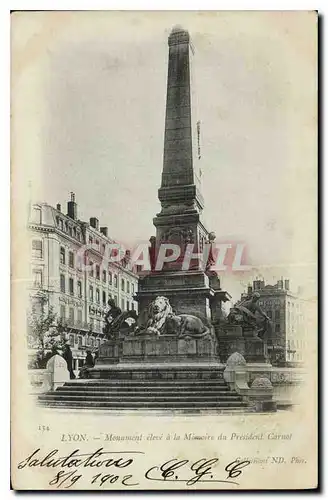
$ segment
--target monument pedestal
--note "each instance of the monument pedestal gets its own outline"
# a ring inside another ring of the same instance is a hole
[[[222,366],[219,362],[216,352],[217,348],[215,339],[210,335],[199,338],[180,338],[176,336],[167,335],[159,336],[142,335],[138,336],[128,336],[124,338],[110,340],[101,345],[99,351],[99,356],[94,367],[88,371],[88,377],[98,379],[115,378],[137,378],[141,379],[158,378],[216,378],[222,371]]]
[[[168,298],[173,309],[176,313],[183,314],[195,314],[204,319],[211,321],[210,299],[214,294],[209,285],[209,280],[206,274],[201,271],[161,271],[159,272],[153,272],[140,280],[137,298],[139,305],[139,310],[143,311],[147,309],[149,304],[158,296],[164,296]]]
[[[267,363],[269,359],[268,356],[267,345],[264,341],[254,334],[254,330],[252,329],[243,328],[243,332],[245,339],[245,358],[248,363]]]

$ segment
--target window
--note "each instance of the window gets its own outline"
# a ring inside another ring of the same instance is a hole
[[[74,253],[70,251],[69,254],[69,267],[74,268]]]
[[[102,245],[102,254],[104,254],[106,249],[106,247],[104,243]]]
[[[103,282],[106,282],[106,270],[103,270],[102,273],[102,278]]]
[[[42,258],[42,241],[40,240],[32,240],[32,257],[35,258]]]
[[[77,293],[78,297],[80,297],[81,299],[82,295],[82,283],[79,279],[79,281],[77,281]]]
[[[32,223],[41,224],[41,208],[37,207],[33,207],[32,212]]]
[[[74,335],[69,335],[69,342],[70,346],[74,346]]]
[[[78,309],[77,314],[77,321],[80,326],[82,323],[82,310],[80,309]]]
[[[109,270],[108,272],[108,282],[111,286],[112,282],[112,274]]]
[[[121,299],[121,308],[123,312],[125,307],[124,299]]]
[[[64,247],[60,247],[60,264],[66,265],[65,264],[65,249]]]
[[[93,288],[91,285],[89,288],[89,298],[92,302],[93,300]]]
[[[114,287],[117,288],[118,286],[118,279],[116,273],[114,276]]]
[[[131,304],[131,308],[134,312],[135,309],[134,302],[132,302]]]
[[[96,302],[99,303],[100,301],[100,293],[98,287],[96,290]]]
[[[121,290],[124,291],[125,291],[125,281],[122,277],[121,282]]]
[[[280,310],[276,310],[275,313],[275,319],[276,321],[280,321]]]
[[[73,233],[72,226],[69,226],[69,234],[71,237]]]
[[[97,250],[99,250],[99,240],[96,239],[95,243],[96,245]]]
[[[280,324],[276,324],[275,327],[275,332],[280,332]]]
[[[129,312],[130,308],[130,303],[131,302],[127,301],[127,309]]]
[[[74,308],[70,307],[69,310],[69,319],[70,323],[74,323]]]
[[[62,273],[60,276],[60,291],[63,293],[65,293],[65,277]]]
[[[35,287],[42,287],[43,278],[41,270],[34,270],[33,273],[33,283]]]
[[[118,304],[118,298],[115,294],[114,299],[114,300],[116,307]]]
[[[106,304],[106,293],[104,290],[102,293],[102,300],[103,304]]]
[[[133,282],[131,286],[132,286],[132,294],[136,293],[135,292],[135,286]]]
[[[272,319],[272,312],[273,311],[269,310],[267,312],[268,317],[271,319]]]
[[[82,347],[82,336],[79,336],[78,339],[78,346],[81,347]]]
[[[63,320],[66,318],[66,309],[65,305],[60,305],[60,319]]]
[[[93,263],[92,261],[89,261],[90,271],[90,276],[92,277],[94,276]]]
[[[59,219],[59,227],[62,232],[63,230],[63,220],[61,219]]]
[[[89,244],[91,244],[92,246],[93,240],[93,239],[90,235],[89,238]]]
[[[73,278],[69,278],[69,291],[70,295],[74,295],[74,282]]]
[[[100,266],[98,265],[96,265],[96,279],[98,279],[99,281],[100,277]]]
[[[130,293],[130,283],[131,282],[127,281],[127,293]]]

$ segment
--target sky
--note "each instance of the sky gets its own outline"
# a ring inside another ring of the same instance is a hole
[[[26,198],[66,206],[70,191],[75,191],[79,218],[86,220],[95,215],[112,237],[129,245],[146,241],[155,232],[151,221],[160,208],[157,196],[162,170],[168,51],[167,38],[173,26],[179,24],[189,30],[195,49],[193,61],[195,80],[193,90],[197,95],[198,117],[201,122],[202,190],[205,200],[204,217],[208,230],[215,231],[218,241],[246,243],[247,261],[254,268],[248,273],[224,273],[221,284],[236,298],[252,277],[261,276],[272,282],[282,275],[291,278],[295,288],[302,286],[314,295],[316,287],[317,209],[316,145],[317,139],[316,121],[316,18],[314,12],[151,12],[70,12],[16,12],[12,30],[13,61],[12,65],[13,165],[19,172],[20,193],[26,193]]]

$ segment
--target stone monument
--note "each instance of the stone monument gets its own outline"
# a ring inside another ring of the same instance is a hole
[[[153,220],[156,230],[156,236],[153,240],[154,250],[152,272],[140,280],[137,298],[141,311],[146,309],[154,298],[159,295],[168,298],[175,312],[196,314],[210,322],[215,321],[220,315],[222,301],[228,300],[228,294],[220,289],[220,281],[216,273],[211,271],[199,255],[205,255],[205,246],[212,241],[202,219],[202,211],[205,203],[201,192],[200,171],[200,123],[196,118],[195,92],[192,86],[192,60],[194,56],[194,49],[188,32],[177,25],[172,31],[168,39],[169,51],[163,165],[161,184],[158,194],[162,209]],[[180,256],[171,262],[165,262],[161,270],[158,257],[164,255],[164,245],[176,245],[180,250]]]
[[[198,377],[214,376],[219,365],[219,356],[214,326],[220,319],[222,302],[229,299],[229,295],[221,289],[217,273],[210,268],[214,261],[211,251],[203,252],[214,242],[215,234],[207,231],[202,218],[204,202],[201,192],[200,171],[200,124],[195,115],[194,90],[192,86],[192,61],[194,50],[188,32],[180,27],[174,27],[168,39],[169,50],[163,164],[161,184],[158,194],[162,209],[153,220],[157,235],[150,238],[150,254],[151,270],[140,279],[137,297],[140,312],[136,326],[130,327],[122,335],[121,326],[126,316],[119,315],[112,323],[107,321],[108,340],[100,348],[95,367],[88,371],[91,378],[109,378],[119,371],[120,378],[171,376],[173,371],[176,375],[185,368]],[[174,245],[179,254],[169,259],[167,253]]]

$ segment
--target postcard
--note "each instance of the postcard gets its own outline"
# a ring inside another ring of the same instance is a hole
[[[317,166],[317,60],[318,16],[316,11],[159,11],[14,11],[11,16],[11,236],[12,242],[11,383],[11,481],[14,490],[182,490],[270,490],[315,489],[318,485]]]

